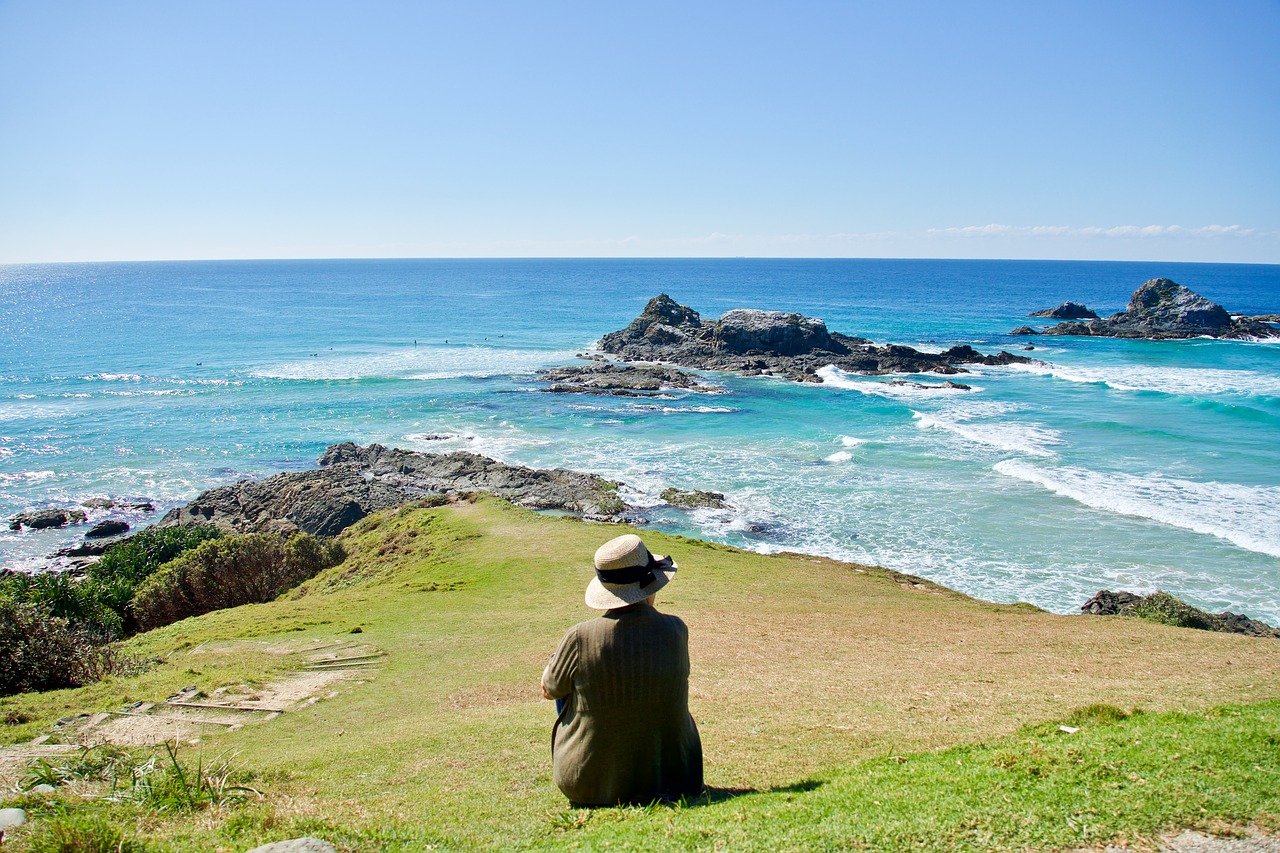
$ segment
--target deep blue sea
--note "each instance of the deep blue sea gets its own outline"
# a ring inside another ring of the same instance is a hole
[[[1075,299],[1104,314],[1120,310],[1143,280],[1164,275],[1240,313],[1280,312],[1280,266],[1078,262],[847,260],[356,260],[80,264],[0,267],[0,516],[99,496],[149,499],[166,510],[215,485],[309,467],[328,444],[346,440],[433,451],[468,449],[514,463],[585,470],[623,481],[654,527],[765,552],[791,550],[879,564],[929,578],[979,598],[1071,612],[1099,589],[1166,590],[1198,605],[1280,623],[1280,345],[1206,340],[1159,342],[1007,336],[1031,311]],[[925,390],[828,370],[823,385],[709,374],[724,392],[640,399],[537,393],[536,369],[572,363],[604,333],[623,327],[660,291],[712,318],[736,306],[795,311],[823,318],[832,330],[929,350],[966,342],[985,352],[1034,345],[1038,365],[973,370],[970,391]],[[0,566],[24,569],[85,529],[15,533],[0,526]],[[668,485],[722,491],[733,509],[684,512],[665,505],[657,495]],[[127,514],[135,525],[158,515]]]

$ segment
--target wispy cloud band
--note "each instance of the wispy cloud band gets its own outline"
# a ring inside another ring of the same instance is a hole
[[[993,224],[928,229],[927,234],[934,236],[978,237],[1083,237],[1123,238],[1166,237],[1209,237],[1254,236],[1260,234],[1256,229],[1233,225],[1212,225],[1189,227],[1175,224],[1169,225],[1154,224],[1150,225],[1085,226],[1041,225],[1019,226],[993,223]]]

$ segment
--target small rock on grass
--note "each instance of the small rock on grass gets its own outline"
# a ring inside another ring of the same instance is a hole
[[[311,837],[300,838],[274,842],[254,848],[246,853],[337,853],[336,848],[331,844],[323,840]]]

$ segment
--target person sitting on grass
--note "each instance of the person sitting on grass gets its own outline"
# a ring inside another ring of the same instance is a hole
[[[697,728],[688,708],[689,659],[687,626],[679,617],[658,612],[653,606],[656,592],[670,582],[679,567],[668,557],[652,556],[638,535],[626,534],[603,544],[594,555],[596,576],[586,588],[586,605],[606,613],[572,627],[557,647],[541,678],[543,697],[557,700],[558,715],[552,732],[553,778],[558,787],[574,805],[587,806],[648,803],[698,795],[703,789],[702,748]]]

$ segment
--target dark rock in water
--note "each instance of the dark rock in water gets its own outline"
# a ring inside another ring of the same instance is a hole
[[[873,374],[933,372],[947,374],[963,372],[959,365],[966,363],[1003,364],[1030,360],[1006,353],[987,357],[966,346],[940,354],[924,353],[906,346],[876,346],[867,340],[829,331],[822,320],[794,313],[740,309],[730,310],[715,322],[704,322],[697,312],[661,294],[649,301],[642,313],[624,329],[601,337],[601,349],[627,361],[667,362],[689,368],[730,371],[746,375],[774,375],[801,382],[821,381],[815,371],[829,364],[850,373]]]
[[[538,372],[539,379],[554,383],[543,391],[558,393],[578,393],[626,396],[651,396],[672,389],[703,389],[698,376],[671,367],[647,365],[635,365],[603,362],[590,365],[555,368]]]
[[[122,508],[145,512],[154,512],[155,508],[154,503],[147,501],[140,502],[126,502],[117,504],[117,506]]]
[[[82,502],[80,506],[91,509],[112,509],[116,504],[111,499],[104,497],[95,497]]]
[[[1126,310],[1104,319],[1093,319],[1086,322],[1067,322],[1045,329],[1042,334],[1055,335],[1099,336],[1158,340],[1203,337],[1231,339],[1246,339],[1280,337],[1280,332],[1263,322],[1247,318],[1234,318],[1221,306],[1168,279],[1147,280],[1132,296]]]
[[[320,458],[321,470],[282,473],[261,481],[244,481],[206,491],[182,508],[170,511],[158,524],[162,526],[209,523],[240,532],[302,531],[318,535],[334,535],[371,513],[434,495],[487,492],[524,506],[539,509],[558,509],[588,517],[613,519],[632,509],[617,496],[617,484],[594,475],[562,469],[544,470],[509,465],[472,453],[429,454],[388,448],[377,444],[361,447],[349,442],[329,447]]]
[[[885,384],[896,386],[903,386],[932,391],[941,390],[954,390],[967,391],[972,390],[971,386],[949,380],[939,384],[931,384],[921,383],[903,380],[892,380]]]
[[[1030,313],[1028,317],[1041,317],[1062,320],[1098,319],[1098,315],[1094,311],[1079,303],[1068,301],[1054,308],[1041,310]]]
[[[1029,326],[1023,325],[1009,332],[1010,335],[1028,336],[1031,335],[1038,335],[1041,333]]]
[[[114,545],[129,538],[125,536],[115,536],[84,541],[59,549],[53,553],[52,558],[79,558],[100,556]]]
[[[1162,591],[1146,596],[1140,596],[1129,592],[1101,590],[1080,608],[1083,612],[1107,616],[1114,615],[1133,616],[1162,624],[1213,631],[1280,639],[1280,630],[1257,620],[1227,611],[1214,614],[1198,609]]]
[[[671,487],[662,491],[660,496],[662,500],[673,506],[689,509],[702,508],[725,509],[726,505],[724,501],[725,495],[719,492],[699,490],[682,490]]]
[[[1267,323],[1280,323],[1280,314],[1265,314],[1261,315],[1245,316],[1238,319]]]
[[[57,528],[70,524],[78,524],[86,521],[86,513],[78,509],[50,509],[18,514],[11,518],[8,529],[19,530],[24,527],[31,529]]]
[[[85,533],[85,539],[97,539],[115,536],[126,532],[130,529],[130,525],[124,521],[114,520],[105,520],[98,523]]]

